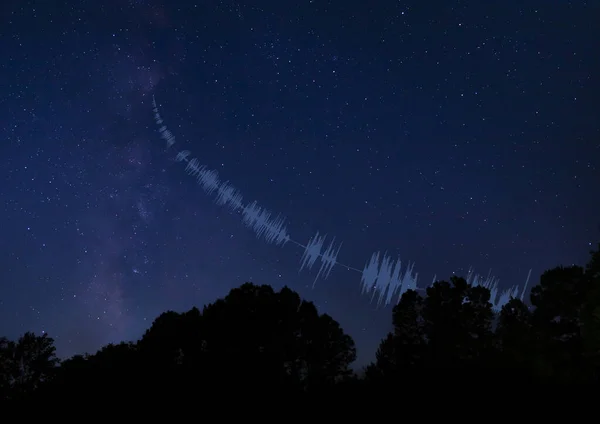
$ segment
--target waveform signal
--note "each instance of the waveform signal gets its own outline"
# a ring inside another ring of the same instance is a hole
[[[525,294],[525,292],[528,286],[531,275],[532,269],[530,269],[528,273],[528,276],[524,285],[524,287],[522,291],[520,297],[520,299],[522,302]]]
[[[379,252],[375,252],[371,257],[370,261],[366,264],[361,277],[362,290],[361,290],[363,294],[367,294],[375,289],[375,284],[377,280],[379,263]]]
[[[165,140],[167,144],[167,148],[171,147],[174,143],[175,145],[175,136],[165,127],[160,127],[166,129],[161,133],[161,137]]]
[[[313,287],[318,279],[322,276],[326,279],[329,275],[332,269],[337,263],[337,258],[342,244],[340,243],[336,248],[335,243],[335,238],[330,242],[328,247],[324,251],[323,249],[327,235],[320,236],[318,231],[315,236],[309,240],[306,246],[301,246],[305,248],[301,258],[300,272],[305,268],[311,269],[318,258],[321,260],[321,266],[313,283]]]
[[[190,155],[190,151],[180,151],[176,157],[177,161],[187,163],[185,170],[189,175],[196,177],[198,183],[202,186],[206,193],[210,195],[216,191],[217,195],[215,201],[218,206],[226,206],[232,210],[236,210],[242,208],[242,195],[228,182],[220,182],[217,171],[208,169],[205,165],[201,165],[197,158],[187,159]]]
[[[327,279],[330,273],[333,268],[337,263],[337,258],[342,245],[342,242],[335,248],[335,236],[330,243],[327,249],[321,254],[320,258],[321,262],[321,266],[313,284],[313,288],[317,280],[322,274],[324,279]]]
[[[469,268],[466,279],[467,283],[474,287],[479,286],[486,288],[490,291],[490,302],[492,305],[492,309],[496,312],[500,312],[503,306],[512,298],[517,298],[518,296],[519,286],[514,286],[502,291],[499,290],[499,280],[495,277],[491,276],[491,270],[486,278],[479,275],[474,274],[473,269]],[[526,288],[531,274],[531,269],[524,287]]]
[[[518,286],[514,286],[501,292],[499,297],[496,302],[492,302],[492,309],[496,312],[500,312],[503,306],[508,303],[512,299],[518,298]]]
[[[381,262],[376,280],[372,298],[373,299],[376,292],[379,292],[378,307],[381,303],[386,293],[391,301],[392,296],[402,284],[402,264],[400,259],[396,260],[395,265],[392,261],[391,257],[384,254]]]
[[[158,125],[160,125],[164,122],[163,121],[159,113],[158,108],[155,100],[153,96],[153,110],[155,121]]]
[[[220,185],[220,182],[217,171],[209,169],[206,166],[202,165],[199,170],[197,176],[197,181],[208,195],[210,195],[217,191]]]
[[[193,158],[190,160],[186,160],[187,164],[185,169],[186,173],[195,177],[198,175],[202,167],[197,158]]]
[[[416,290],[418,289],[417,285],[418,277],[419,276],[418,272],[414,272],[414,267],[415,263],[413,262],[408,264],[408,266],[405,272],[404,272],[400,288],[398,294],[398,298],[397,302],[399,302],[402,294],[408,290]],[[388,303],[389,305],[389,298]]]
[[[155,121],[158,125],[160,125],[164,122],[163,121],[159,113],[157,108],[153,108]]]
[[[153,96],[152,101],[154,117],[156,122],[158,125],[162,125],[163,123],[163,121],[159,112],[158,108],[154,95]]]
[[[240,192],[227,182],[222,182],[217,191],[217,196],[215,202],[219,205],[227,207],[231,210],[234,211],[242,208],[243,206],[242,202],[243,198]]]
[[[322,261],[312,287],[320,277],[328,278],[329,274],[336,265],[361,274],[362,293],[371,293],[371,301],[378,295],[377,303],[389,305],[394,295],[398,295],[397,303],[407,290],[426,290],[426,288],[417,286],[418,273],[413,272],[415,263],[409,263],[404,270],[400,259],[394,260],[385,253],[375,252],[362,270],[349,265],[337,262],[342,243],[336,244],[334,237],[325,248],[326,235],[321,236],[318,231],[306,246],[291,238],[287,230],[284,218],[277,216],[273,218],[271,212],[258,205],[255,201],[244,206],[241,193],[228,182],[220,181],[218,172],[200,164],[197,158],[191,158],[190,150],[182,150],[176,154],[175,161],[185,163],[185,171],[196,178],[197,182],[208,195],[216,193],[215,203],[228,208],[232,211],[241,211],[243,224],[253,230],[258,238],[262,238],[267,242],[282,246],[289,242],[304,249],[301,259],[300,272],[305,268],[312,269],[317,260]],[[481,286],[490,290],[490,302],[494,311],[498,313],[506,303],[519,295],[517,286],[500,292],[498,288],[498,279],[490,275],[484,278],[469,269],[466,280],[472,286]],[[154,116],[162,138],[167,141],[167,147],[171,147],[175,142],[175,138],[163,123],[154,95],[152,101]],[[528,285],[531,274],[531,269],[520,295],[522,301]],[[438,280],[434,275],[431,285]]]
[[[379,294],[378,305],[385,301],[385,304],[391,304],[393,295],[397,293],[399,297],[408,290],[417,288],[417,279],[418,275],[413,273],[414,264],[409,264],[405,272],[402,272],[402,263],[399,258],[393,263],[391,257],[384,253],[380,259],[380,252],[374,252],[365,266],[362,273],[361,281],[363,294],[372,292],[372,300],[377,292]]]
[[[318,231],[315,236],[309,240],[306,246],[301,258],[301,262],[300,271],[305,267],[311,269],[317,259],[320,257],[323,244],[326,236],[320,236]]]
[[[188,158],[191,154],[191,152],[187,150],[183,150],[183,151],[178,152],[175,158],[176,161],[179,162],[189,162]]]
[[[167,142],[167,148],[170,148],[175,142],[175,136],[169,131],[165,125],[163,125],[163,121],[159,113],[156,101],[154,95],[152,101],[155,121],[158,125],[162,125],[159,129],[159,133],[160,133],[162,138]]]
[[[285,226],[285,219],[279,216],[271,219],[271,212],[259,206],[256,201],[242,208],[242,219],[245,225],[253,230],[259,238],[263,237],[266,242],[278,245],[285,245],[290,239],[290,237]]]

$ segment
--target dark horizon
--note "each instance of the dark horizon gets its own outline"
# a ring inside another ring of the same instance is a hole
[[[64,361],[58,360],[52,337],[27,332],[14,341],[0,336],[0,402],[3,406],[54,405],[67,400],[94,408],[101,404],[116,408],[123,404],[130,408],[147,408],[151,399],[153,412],[160,405],[180,411],[190,406],[197,409],[196,399],[224,398],[238,407],[243,401],[283,398],[291,404],[340,410],[340,401],[360,400],[369,408],[383,396],[404,393],[404,400],[416,401],[420,387],[434,392],[442,385],[455,387],[457,382],[474,387],[495,383],[500,389],[506,384],[512,386],[511,393],[545,387],[556,389],[600,384],[600,246],[599,242],[585,266],[555,267],[545,271],[530,292],[531,307],[518,298],[510,298],[499,312],[495,312],[490,290],[454,276],[447,281],[437,280],[422,294],[415,290],[406,290],[391,312],[392,330],[379,342],[376,357],[364,368],[356,372],[356,343],[335,318],[320,312],[314,303],[287,287],[277,290],[270,286],[244,283],[213,303],[183,312],[165,311],[156,318],[138,341],[106,345],[91,355],[76,355]]]
[[[456,1],[300,2],[285,3],[263,0],[247,5],[231,0],[188,2],[110,0],[99,5],[68,1],[58,6],[35,0],[6,0],[0,7],[0,48],[5,59],[0,64],[0,113],[2,121],[0,207],[0,334],[14,340],[27,331],[51,334],[61,356],[94,351],[108,343],[137,339],[164,310],[182,311],[214,302],[245,281],[290,288],[336,319],[356,343],[359,364],[367,364],[391,327],[390,313],[404,289],[428,287],[433,280],[474,274],[499,279],[497,310],[509,299],[512,287],[538,283],[543,272],[558,265],[584,264],[600,235],[600,111],[598,3],[464,3]]]

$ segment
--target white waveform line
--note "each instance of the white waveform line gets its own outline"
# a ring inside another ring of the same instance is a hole
[[[414,265],[409,263],[406,269],[402,273],[402,264],[399,257],[394,264],[391,257],[384,253],[380,260],[380,252],[375,252],[365,266],[362,275],[361,281],[363,293],[373,292],[371,299],[373,299],[377,291],[379,293],[378,304],[379,306],[385,298],[385,304],[388,305],[392,302],[392,298],[397,292],[399,300],[404,292],[411,289],[416,290],[417,284],[418,274],[413,273]]]
[[[337,263],[337,257],[341,248],[341,242],[337,249],[335,247],[335,237],[330,243],[326,250],[322,251],[324,243],[325,243],[326,235],[322,236],[317,232],[315,236],[309,240],[308,244],[304,248],[304,253],[302,254],[301,261],[300,272],[305,267],[311,269],[317,259],[321,259],[321,266],[313,283],[313,288],[321,274],[324,274],[325,279],[328,277],[332,269]]]
[[[216,204],[222,206],[228,207],[233,210],[237,210],[243,207],[242,199],[243,200],[241,193],[226,181],[220,185],[217,191]]]
[[[283,245],[291,239],[285,226],[285,219],[279,216],[272,218],[270,212],[264,208],[260,207],[256,201],[252,202],[245,206],[243,204],[243,199],[238,190],[227,182],[221,182],[216,171],[208,169],[205,165],[201,165],[196,158],[189,159],[192,152],[185,150],[177,153],[175,161],[187,163],[185,169],[188,174],[196,177],[197,181],[208,195],[217,193],[215,201],[218,205],[229,207],[232,211],[241,210],[242,214],[242,222],[248,227],[253,230],[259,239],[262,238],[269,243],[273,243],[277,245]]]
[[[154,95],[153,96],[152,101],[153,109],[155,120],[158,125],[162,125],[159,129],[161,136],[167,143],[167,149],[171,147],[175,142],[175,136],[169,131],[165,125],[163,125],[163,121],[159,113],[156,101]]]
[[[346,268],[347,270],[354,271],[358,273],[362,273],[362,270],[359,269],[351,266],[347,264],[339,262],[336,262],[336,266],[343,267],[341,268]],[[307,245],[301,243],[290,238],[289,242],[305,250],[307,249]],[[319,253],[319,257],[323,256],[323,254]]]
[[[522,291],[520,296],[520,300],[523,301],[524,295],[526,290],[528,286],[531,275],[532,269],[530,269],[528,275],[528,276],[524,285],[524,287]]]
[[[519,298],[522,300],[530,278],[532,270],[530,269],[522,292],[520,296],[518,296],[519,286],[516,285],[504,290],[500,291],[498,286],[500,281],[495,277],[491,276],[491,269],[486,278],[479,275],[475,275],[472,268],[470,268],[466,279],[467,283],[473,286],[481,286],[490,290],[490,302],[492,305],[492,309],[496,312],[500,312],[503,306],[512,298]]]
[[[259,206],[255,201],[243,207],[242,197],[236,189],[227,182],[220,182],[216,171],[209,170],[195,158],[190,159],[191,151],[185,150],[177,153],[175,161],[187,163],[185,169],[188,174],[197,177],[198,182],[209,195],[217,191],[217,204],[230,206],[232,210],[242,209],[242,222],[254,231],[258,238],[263,238],[269,243],[273,243],[277,245],[284,245],[291,239],[285,227],[285,219],[279,216],[271,219],[271,212]],[[300,271],[305,267],[311,269],[317,259],[321,260],[321,266],[313,283],[313,288],[320,277],[327,278],[334,266],[339,265],[337,259],[342,243],[335,247],[335,237],[324,252],[322,250],[326,236],[319,237],[318,233],[306,246],[296,241],[296,245],[303,247],[305,251],[302,256]],[[344,264],[340,265],[359,272],[361,271]]]
[[[243,208],[242,196],[237,189],[230,185],[228,181],[224,182],[219,181],[218,174],[216,171],[208,169],[205,165],[201,165],[196,158],[188,159],[191,153],[188,151],[180,151],[176,156],[176,161],[185,161],[187,164],[185,169],[187,173],[197,178],[197,182],[201,185],[206,193],[210,195],[216,191],[217,195],[215,201],[217,205],[226,206],[234,211]]]
[[[243,223],[255,232],[258,239],[262,238],[267,242],[282,246],[290,242],[304,249],[301,259],[300,273],[305,267],[311,270],[318,258],[322,262],[313,284],[313,289],[319,277],[327,278],[334,266],[340,266],[352,271],[361,273],[362,293],[368,293],[372,291],[371,302],[378,292],[378,306],[383,302],[387,305],[391,304],[394,294],[398,293],[398,301],[407,290],[426,290],[417,286],[418,273],[413,273],[414,263],[408,265],[403,273],[400,258],[394,262],[385,252],[380,260],[380,252],[373,253],[363,270],[338,262],[337,259],[342,243],[335,247],[335,238],[330,242],[328,247],[323,251],[326,235],[320,237],[318,232],[306,245],[292,239],[285,228],[285,219],[279,216],[271,219],[271,212],[261,207],[254,201],[244,207],[241,193],[227,182],[220,182],[217,171],[209,169],[195,158],[190,159],[191,152],[186,149],[177,153],[176,161],[186,163],[185,171],[196,178],[198,183],[208,195],[217,193],[215,203],[235,211],[241,210]],[[498,290],[498,279],[489,273],[487,279],[475,274],[470,267],[465,281],[472,286],[481,286],[490,290],[490,302],[494,311],[498,312],[512,298],[516,298],[518,291],[518,285],[500,292]],[[164,124],[153,95],[153,110],[162,138],[166,141],[168,150],[175,142],[175,137]],[[531,275],[530,270],[520,298],[522,300]],[[431,284],[435,284],[437,276],[434,276]]]
[[[274,243],[277,245],[284,245],[290,238],[285,226],[285,219],[279,216],[271,219],[271,213],[258,205],[256,201],[243,208],[243,221],[245,225],[253,229],[259,238],[262,237],[269,243]]]

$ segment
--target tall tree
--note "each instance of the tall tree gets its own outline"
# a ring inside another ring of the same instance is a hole
[[[0,340],[0,387],[8,397],[19,396],[33,392],[54,375],[59,361],[55,353],[54,341],[46,333],[39,337],[28,331],[15,342],[4,338]]]
[[[540,372],[549,378],[567,381],[577,380],[584,377],[587,372],[583,357],[582,320],[587,297],[590,291],[590,281],[586,276],[583,268],[579,266],[564,267],[560,266],[544,272],[540,279],[540,283],[532,288],[530,296],[531,302],[534,307],[532,320],[538,344],[537,364]]]
[[[590,252],[591,257],[586,267],[586,275],[590,282],[590,288],[582,314],[582,336],[584,340],[584,345],[583,347],[585,359],[590,362],[590,372],[596,381],[600,381],[600,242],[597,249]]]
[[[312,303],[301,300],[298,294],[286,287],[277,293],[269,286],[259,286],[247,283],[229,293],[225,298],[205,307],[203,313],[206,335],[207,349],[212,361],[227,362],[227,366],[222,368],[250,379],[260,377],[263,381],[272,380],[274,384],[284,383],[301,388],[312,388],[330,384],[350,374],[350,364],[355,360],[356,354],[354,343],[350,336],[346,335],[337,322],[327,315],[320,315]]]
[[[380,345],[374,364],[367,368],[367,378],[372,379],[401,379],[423,377],[424,372],[432,378],[443,378],[460,371],[464,377],[466,372],[486,365],[492,356],[493,344],[492,322],[494,315],[491,308],[489,290],[482,287],[472,287],[462,278],[453,277],[450,282],[438,281],[428,288],[424,298],[414,291],[407,291],[393,310],[393,332],[388,335]]]
[[[513,378],[517,373],[530,375],[533,366],[536,349],[536,335],[533,331],[532,324],[532,314],[528,306],[518,299],[510,299],[503,307],[500,312],[495,333],[497,344],[499,350],[496,359],[496,364],[504,374],[504,378]]]
[[[483,287],[469,285],[464,278],[452,277],[450,282],[440,281],[427,288],[423,310],[424,328],[428,342],[429,360],[436,368],[451,368],[478,365],[487,359],[487,355],[492,346],[492,327],[494,315],[492,309],[489,290]]]
[[[8,398],[13,384],[13,359],[14,343],[5,337],[0,337],[0,399]]]
[[[156,370],[164,370],[164,374],[178,375],[185,380],[193,379],[208,384],[218,384],[230,391],[235,387],[240,391],[250,386],[257,390],[257,383],[261,387],[272,386],[274,391],[282,387],[294,388],[299,390],[324,386],[351,374],[349,366],[355,360],[356,354],[353,340],[343,332],[338,323],[327,315],[320,315],[312,303],[301,300],[298,294],[286,287],[277,293],[269,286],[246,283],[240,287],[232,290],[226,297],[204,307],[201,313],[197,308],[182,314],[168,312],[158,317],[139,343],[140,355]]]
[[[392,314],[393,332],[389,333],[381,343],[376,353],[375,363],[366,369],[366,378],[373,381],[414,378],[422,369],[425,363],[427,343],[424,326],[424,320],[422,315],[424,300],[415,290],[409,290],[403,294],[399,302],[393,309]]]

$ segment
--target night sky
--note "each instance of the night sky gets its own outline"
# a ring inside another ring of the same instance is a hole
[[[106,343],[137,339],[161,312],[205,305],[246,281],[293,289],[334,317],[357,342],[360,365],[372,359],[378,343],[391,326],[391,306],[377,305],[371,294],[362,294],[361,273],[374,252],[413,264],[420,288],[456,274],[464,277],[471,266],[478,274],[497,276],[501,289],[524,284],[530,269],[532,285],[544,270],[560,264],[583,264],[600,238],[600,26],[600,1],[359,1],[339,0],[265,1],[205,1],[127,0],[62,2],[5,0],[0,6],[0,335],[15,338],[26,331],[46,332],[55,339],[60,357],[95,351]],[[267,242],[241,220],[241,214],[217,204],[175,158],[180,150],[189,150],[194,158],[238,189],[247,203],[253,201],[284,218],[291,239],[305,246],[317,232],[342,243],[337,260],[357,270],[334,266],[327,278],[317,278],[321,261],[300,271],[303,249],[292,241],[283,245]],[[168,150],[153,113],[153,95],[165,124],[177,140]]]

